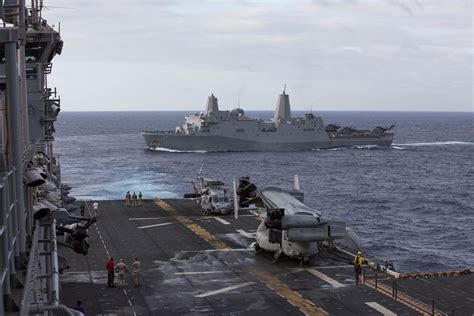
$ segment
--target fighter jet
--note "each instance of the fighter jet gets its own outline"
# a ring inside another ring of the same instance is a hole
[[[302,265],[306,265],[310,257],[318,253],[319,249],[324,242],[329,245],[334,246],[336,240],[344,241],[345,245],[352,245],[352,248],[360,249],[358,238],[351,230],[347,229],[345,222],[321,218],[321,212],[302,203],[305,195],[300,190],[298,177],[295,175],[295,185],[293,191],[273,186],[264,186],[259,188],[246,177],[240,178],[238,188],[234,178],[234,210],[236,219],[241,208],[257,207],[262,219],[256,233],[256,240],[254,247],[256,252],[266,251],[274,253],[274,262],[283,254],[291,258],[299,259]]]

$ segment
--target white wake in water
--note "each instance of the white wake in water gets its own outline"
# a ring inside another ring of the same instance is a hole
[[[373,149],[382,148],[378,145],[353,145],[355,146],[347,147],[342,147],[330,148],[326,150],[335,151],[343,150],[358,149]]]
[[[374,149],[380,147],[377,145],[355,145],[357,146],[353,146],[353,148],[362,149]]]
[[[444,142],[432,142],[414,143],[394,144],[392,145],[397,146],[433,146],[452,145],[470,145],[470,146],[474,145],[474,142],[453,141],[446,141]]]
[[[165,152],[176,153],[207,153],[207,151],[203,150],[194,150],[186,151],[170,149],[161,147],[154,148],[155,151]]]

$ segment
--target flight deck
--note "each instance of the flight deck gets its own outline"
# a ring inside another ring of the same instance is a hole
[[[88,315],[180,315],[184,314],[233,315],[404,315],[434,314],[439,315],[474,315],[474,274],[406,279],[396,279],[385,273],[366,267],[364,271],[365,281],[356,286],[351,254],[335,249],[324,248],[318,255],[312,257],[308,266],[301,266],[299,262],[282,256],[275,262],[272,254],[255,253],[251,246],[259,221],[254,214],[243,211],[236,220],[232,215],[220,216],[203,216],[195,200],[174,199],[164,200],[143,200],[143,205],[139,207],[126,207],[124,201],[100,201],[97,222],[89,228],[90,251],[86,256],[78,255],[68,248],[59,246],[59,255],[66,257],[69,266],[61,276],[61,301],[68,306],[74,306],[77,300],[83,301]],[[135,256],[141,261],[141,287],[135,289],[131,273],[127,273],[125,289],[107,287],[106,262],[111,255],[117,263],[121,257],[130,269]],[[87,209],[92,210],[92,202],[87,202]]]

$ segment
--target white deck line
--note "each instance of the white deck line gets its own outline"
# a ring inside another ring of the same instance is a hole
[[[381,313],[385,316],[396,316],[397,314],[393,312],[381,305],[375,302],[366,302],[367,305]]]
[[[220,222],[225,225],[230,225],[230,223],[223,219],[219,217],[213,217],[214,219]]]
[[[319,270],[320,269],[331,269],[338,268],[336,269],[345,268],[352,268],[352,270],[354,266],[352,265],[336,265],[332,266],[322,266],[314,267]]]
[[[97,222],[95,222],[94,225],[96,228],[98,234],[102,243],[103,247],[105,250],[109,258],[111,257],[107,247],[103,239],[99,228],[97,224]],[[130,297],[125,289],[122,289],[126,297],[133,314],[133,316],[137,316],[137,314],[134,308],[134,306],[130,299]],[[92,217],[92,213],[88,203],[86,203],[86,206],[91,217]]]
[[[232,286],[226,287],[221,289],[205,293],[198,295],[194,296],[201,298],[210,296],[226,292],[236,289],[244,287],[256,283],[254,282],[246,282],[244,283],[239,284]]]
[[[177,272],[173,274],[178,275],[190,275],[207,274],[224,273],[228,273],[233,271],[197,271],[195,272]]]
[[[335,280],[328,276],[315,269],[311,268],[309,268],[305,270],[312,274],[324,281],[335,287],[335,288],[344,287],[344,285]]]
[[[146,218],[129,218],[129,221],[147,220],[154,220],[166,218],[167,217],[148,217]]]
[[[137,227],[138,229],[142,229],[156,227],[163,226],[171,224],[174,224],[174,222],[166,222],[168,223],[163,223],[150,225]]]
[[[195,219],[198,220],[205,220],[212,219],[218,216],[201,216],[198,218]],[[234,216],[222,215],[220,216],[217,217],[224,219],[229,218],[234,218]],[[254,215],[250,214],[246,214],[242,215],[239,215],[239,217],[255,217]]]
[[[239,213],[239,218],[242,217],[255,217],[255,215],[251,214],[246,214],[240,215]],[[224,216],[224,218],[234,218],[234,216]]]
[[[245,232],[247,231],[241,230],[235,230],[238,232],[242,235],[250,239],[254,239],[254,236],[252,234]]]

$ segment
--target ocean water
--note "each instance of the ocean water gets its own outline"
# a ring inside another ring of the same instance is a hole
[[[191,184],[203,164],[203,176],[220,179],[230,184],[233,177],[250,176],[258,183],[291,187],[293,175],[298,173],[307,204],[320,210],[325,217],[344,220],[360,237],[366,256],[393,262],[398,270],[405,272],[447,271],[474,268],[474,113],[345,112],[318,112],[325,122],[361,128],[397,123],[394,145],[389,148],[371,147],[319,150],[315,151],[262,153],[257,152],[189,153],[148,151],[140,134],[141,130],[171,129],[182,124],[185,112],[61,112],[56,128],[55,150],[62,166],[62,180],[73,187],[71,195],[89,199],[122,199],[126,191],[141,191],[145,198],[165,198],[180,197],[191,190]],[[249,112],[250,116],[271,118],[272,112]]]

